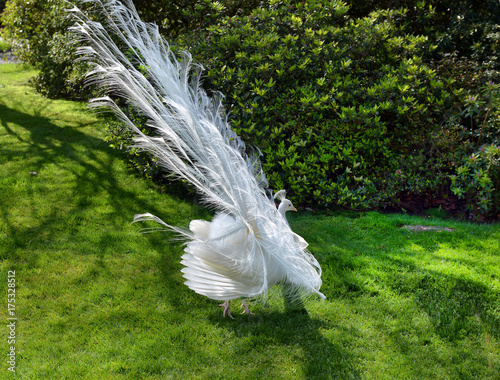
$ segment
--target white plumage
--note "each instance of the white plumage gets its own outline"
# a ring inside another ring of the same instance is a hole
[[[96,107],[110,107],[135,135],[134,146],[153,154],[162,168],[193,185],[206,203],[217,211],[212,221],[192,220],[188,230],[170,226],[151,214],[136,215],[134,221],[154,220],[183,235],[187,242],[182,261],[186,285],[196,292],[212,299],[225,301],[225,314],[230,299],[261,297],[275,284],[281,283],[296,296],[318,294],[321,298],[321,269],[319,264],[306,248],[306,241],[292,232],[284,215],[291,202],[285,198],[284,192],[278,192],[281,202],[278,208],[267,197],[264,189],[267,184],[257,155],[246,155],[244,144],[231,129],[224,114],[220,97],[209,98],[199,85],[201,68],[191,70],[191,56],[187,53],[183,54],[182,61],[178,61],[158,32],[157,26],[141,22],[131,1],[126,1],[126,7],[116,0],[83,0],[99,5],[105,21],[104,25],[92,21],[77,8],[71,9],[77,21],[73,29],[89,46],[80,49],[81,57],[95,67],[89,74],[89,80],[115,96],[123,97],[140,113],[149,119],[148,124],[157,134],[153,137],[146,135],[134,125],[109,97],[95,99],[90,103]],[[132,59],[123,52],[133,55]]]

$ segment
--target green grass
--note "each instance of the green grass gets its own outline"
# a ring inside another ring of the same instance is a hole
[[[139,234],[140,226],[130,224],[134,213],[152,212],[171,224],[185,226],[194,218],[207,218],[211,215],[188,197],[180,198],[157,191],[153,184],[137,175],[124,164],[124,154],[108,147],[104,140],[103,121],[87,112],[85,104],[44,99],[24,84],[34,73],[10,64],[0,66],[0,122],[0,286],[6,300],[8,270],[16,270],[16,361],[17,379],[142,379],[187,378],[298,379],[500,379],[500,225],[475,225],[455,221],[373,213],[298,214],[289,216],[292,228],[310,242],[310,249],[323,266],[323,290],[327,301],[310,300],[305,304],[310,314],[286,313],[279,293],[271,295],[266,304],[251,303],[255,316],[237,316],[236,320],[223,319],[216,303],[196,294],[183,285],[179,262],[183,246],[169,241],[165,233]],[[438,225],[454,228],[455,232],[411,232],[401,226],[410,224]],[[0,317],[7,335],[7,302],[0,305]],[[11,378],[5,359],[0,366],[0,378]],[[2,338],[0,352],[6,358],[11,346]]]

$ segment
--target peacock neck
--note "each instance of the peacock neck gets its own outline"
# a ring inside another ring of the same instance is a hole
[[[285,208],[286,206],[284,202],[281,202],[279,206],[278,207],[278,211],[282,216],[286,221],[286,212]]]

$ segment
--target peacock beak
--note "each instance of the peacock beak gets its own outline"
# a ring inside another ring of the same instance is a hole
[[[297,209],[294,207],[290,210],[295,211],[297,212]]]

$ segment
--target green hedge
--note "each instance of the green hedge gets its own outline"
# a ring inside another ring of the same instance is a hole
[[[254,11],[250,16],[227,18],[208,28],[205,37],[190,47],[196,59],[207,66],[205,86],[223,92],[237,133],[248,143],[258,146],[265,155],[264,167],[273,188],[287,188],[294,201],[299,204],[328,206],[339,205],[355,208],[379,206],[392,201],[402,192],[436,191],[444,184],[452,170],[451,163],[471,147],[464,140],[464,129],[460,122],[459,99],[450,79],[440,77],[420,58],[428,53],[429,45],[425,37],[406,34],[398,25],[406,11],[378,11],[363,19],[348,20],[348,7],[342,1],[270,1],[268,6]]]
[[[456,177],[457,172],[483,144],[500,144],[499,133],[498,91],[494,84],[482,86],[490,78],[483,65],[474,60],[447,55],[438,60],[429,60],[435,46],[425,37],[406,33],[407,10],[381,10],[360,19],[349,19],[348,7],[342,2],[311,1],[307,2],[271,1],[267,6],[254,10],[251,14],[222,18],[202,32],[184,35],[179,39],[206,68],[204,88],[225,93],[227,106],[235,131],[247,142],[260,148],[264,155],[264,168],[273,189],[286,188],[294,202],[303,206],[371,208],[405,204],[398,199],[412,194],[430,197],[447,197],[464,198],[471,216],[478,220],[497,215],[498,209],[493,186],[483,188],[491,200],[486,207],[478,207],[479,198],[473,196],[473,186],[465,185],[466,176]],[[140,169],[153,177],[157,175],[154,163],[133,152]],[[127,145],[115,134],[111,141]]]
[[[498,188],[495,166],[483,157],[500,145],[498,88],[494,82],[498,77],[496,51],[499,42],[497,24],[478,17],[485,11],[460,1],[455,10],[460,18],[452,19],[435,2],[411,1],[405,9],[398,2],[360,1],[351,9],[341,0],[271,0],[256,8],[258,0],[191,0],[182,10],[169,1],[136,2],[139,12],[148,20],[157,22],[169,40],[191,51],[196,61],[206,65],[204,87],[224,94],[234,129],[248,144],[258,146],[264,154],[264,167],[273,189],[286,188],[294,202],[301,205],[328,207],[339,205],[351,208],[376,208],[401,204],[400,197],[423,193],[432,198],[449,196],[465,199],[471,216],[479,220],[500,214],[498,202],[494,195]],[[63,10],[67,6],[60,0],[11,0],[2,17],[4,35],[17,42],[16,54],[41,70],[34,83],[40,92],[53,97],[86,97],[81,78],[86,68],[74,64],[74,54],[77,44],[65,31],[70,22]],[[133,163],[148,176],[160,177],[153,161],[132,151]],[[120,146],[128,145],[128,137],[117,124],[110,124],[110,143]],[[498,13],[491,0],[485,0],[493,17]],[[371,5],[380,9],[368,14]]]

